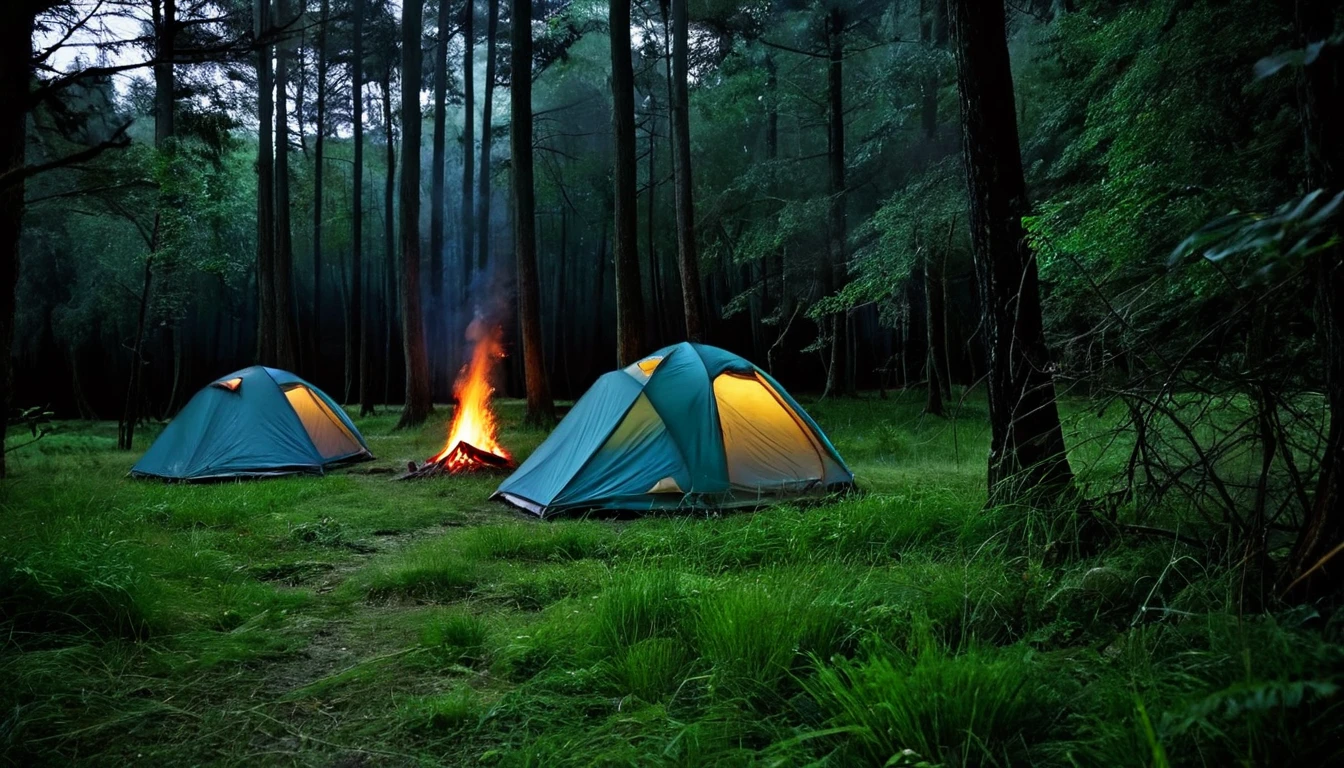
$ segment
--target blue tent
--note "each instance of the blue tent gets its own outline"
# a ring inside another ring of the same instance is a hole
[[[254,365],[226,376],[200,390],[164,430],[131,472],[132,476],[180,480],[199,480],[269,476],[298,473],[321,473],[333,464],[373,458],[363,438],[344,411],[322,391],[288,371]]]
[[[623,369],[602,376],[575,405],[545,442],[500,486],[495,496],[541,516],[576,509],[644,510],[686,508],[710,509],[754,505],[773,500],[852,487],[854,477],[816,422],[769,375],[741,357],[712,346],[684,343],[663,349]]]

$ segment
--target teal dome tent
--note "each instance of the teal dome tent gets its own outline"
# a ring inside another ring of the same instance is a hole
[[[254,365],[226,376],[201,389],[171,422],[131,471],[132,476],[179,480],[203,480],[269,476],[299,473],[322,473],[334,464],[373,458],[363,438],[343,410],[322,391],[288,371]]]
[[[544,517],[559,512],[584,509],[641,510],[688,508],[709,509],[755,505],[775,499],[846,489],[853,486],[853,475],[818,425],[768,374],[741,357],[712,346],[684,343],[663,349],[623,369],[602,376],[578,402],[550,436],[500,487],[494,496]]]

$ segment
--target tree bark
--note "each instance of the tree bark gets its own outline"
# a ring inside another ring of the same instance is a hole
[[[511,97],[511,125],[510,137],[513,183],[514,218],[519,308],[526,388],[526,421],[532,425],[549,426],[555,422],[554,407],[543,356],[539,283],[536,251],[533,146],[531,0],[512,0],[511,63],[510,93]]]
[[[631,0],[611,0],[609,6],[613,109],[612,118],[615,149],[614,176],[615,267],[617,323],[617,364],[623,367],[637,361],[645,352],[644,330],[645,326],[637,237],[637,181],[634,88],[630,30]]]
[[[322,314],[323,258],[323,236],[325,139],[327,130],[327,93],[329,0],[321,0],[317,50],[316,121],[314,160],[314,214],[313,237],[313,310],[310,330],[313,359],[308,366],[311,371],[316,372],[321,361]]]
[[[358,346],[358,390],[361,416],[373,414],[372,355],[365,298],[363,245],[364,191],[364,94],[363,37],[365,0],[353,0],[352,100],[353,151],[351,221],[352,274],[351,281],[350,320]]]
[[[673,49],[672,53],[673,75],[671,111],[672,115],[678,254],[678,265],[681,279],[687,341],[700,342],[705,340],[704,304],[701,289],[697,248],[695,236],[692,171],[690,152],[688,65],[689,48],[687,0],[671,0]]]
[[[275,222],[274,273],[272,285],[275,295],[276,333],[276,366],[286,370],[294,370],[296,365],[298,337],[293,302],[293,254],[291,220],[289,165],[289,123],[288,94],[289,66],[293,57],[295,41],[293,28],[296,20],[290,13],[290,0],[276,0],[276,17],[282,28],[282,39],[277,43],[275,71]]]
[[[12,351],[20,259],[20,242],[24,211],[25,185],[21,172],[26,163],[27,125],[28,111],[17,106],[28,103],[31,75],[34,14],[25,3],[5,3],[0,5],[0,103],[11,105],[0,112],[0,171],[18,180],[0,187],[0,478],[6,475],[5,453],[3,449],[13,397],[13,374]]]
[[[843,100],[843,47],[844,17],[838,6],[828,14],[828,235],[827,262],[822,265],[822,295],[833,295],[845,281],[847,225],[846,196],[845,135]],[[846,314],[836,313],[827,318],[825,324],[830,340],[830,359],[823,398],[836,391],[850,396],[856,392],[848,354],[848,320]]]
[[[257,59],[258,99],[258,157],[257,161],[258,193],[257,237],[258,339],[257,359],[262,365],[274,366],[278,364],[277,337],[277,315],[274,285],[275,251],[274,247],[275,217],[274,160],[272,130],[274,110],[272,64],[272,46],[268,43],[258,46]],[[268,39],[272,30],[270,0],[254,0],[254,34],[260,40]]]
[[[401,266],[399,280],[403,345],[406,375],[405,405],[397,427],[402,428],[419,426],[433,410],[422,308],[420,268],[420,159],[422,120],[420,101],[423,57],[421,45],[423,0],[406,0],[403,4],[402,33],[402,80],[403,170],[401,180]]]
[[[464,0],[462,21],[464,44],[463,75],[464,99],[464,117],[462,138],[463,146],[463,159],[461,231],[462,284],[460,296],[464,303],[468,300],[473,270],[473,255],[475,251],[474,228],[475,210],[473,200],[475,178],[474,173],[475,146],[474,129],[475,118],[474,111],[474,19],[475,13],[474,0]]]
[[[1049,353],[1045,341],[1035,255],[1027,242],[1021,221],[1029,209],[1021,163],[1003,5],[953,0],[951,8],[963,126],[963,139],[973,251],[981,298],[982,324],[988,352],[988,398],[991,426],[991,449],[987,465],[990,504],[1029,500],[1052,501],[1070,488],[1072,477],[1058,413]]]
[[[1316,273],[1317,295],[1317,333],[1324,357],[1329,424],[1313,506],[1303,524],[1280,580],[1280,591],[1293,600],[1308,600],[1344,590],[1344,492],[1344,247],[1336,244],[1320,255]],[[1301,111],[1309,187],[1344,190],[1344,148],[1339,137],[1344,136],[1344,59],[1339,46],[1324,46],[1316,61],[1306,66],[1302,74]],[[1298,45],[1304,46],[1327,39],[1334,32],[1333,4],[1301,0],[1297,8]]]
[[[476,195],[477,215],[476,231],[478,238],[477,269],[482,273],[486,271],[489,260],[491,240],[490,236],[491,194],[492,113],[497,51],[497,37],[499,10],[499,0],[489,0],[487,22],[487,41],[484,92],[481,106],[482,114],[482,130],[480,138],[480,157],[478,183],[478,190]]]

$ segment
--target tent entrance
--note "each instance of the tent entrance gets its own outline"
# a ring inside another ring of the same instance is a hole
[[[756,492],[796,490],[820,481],[825,477],[825,464],[817,442],[810,431],[792,411],[757,374],[730,373],[719,374],[713,385],[723,437],[729,482],[735,489]]]
[[[302,384],[293,384],[283,388],[284,394],[322,458],[328,460],[353,455],[363,450],[361,444],[332,411],[329,406],[308,387]]]

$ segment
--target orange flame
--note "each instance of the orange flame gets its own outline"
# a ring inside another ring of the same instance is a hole
[[[476,344],[470,361],[460,374],[454,386],[458,403],[450,426],[446,446],[430,461],[441,461],[448,457],[450,470],[461,469],[473,461],[461,452],[453,453],[458,443],[466,443],[478,449],[509,459],[511,454],[497,441],[498,427],[490,403],[494,390],[490,380],[495,363],[504,357],[501,328],[489,326],[478,317],[468,328],[466,336]]]

